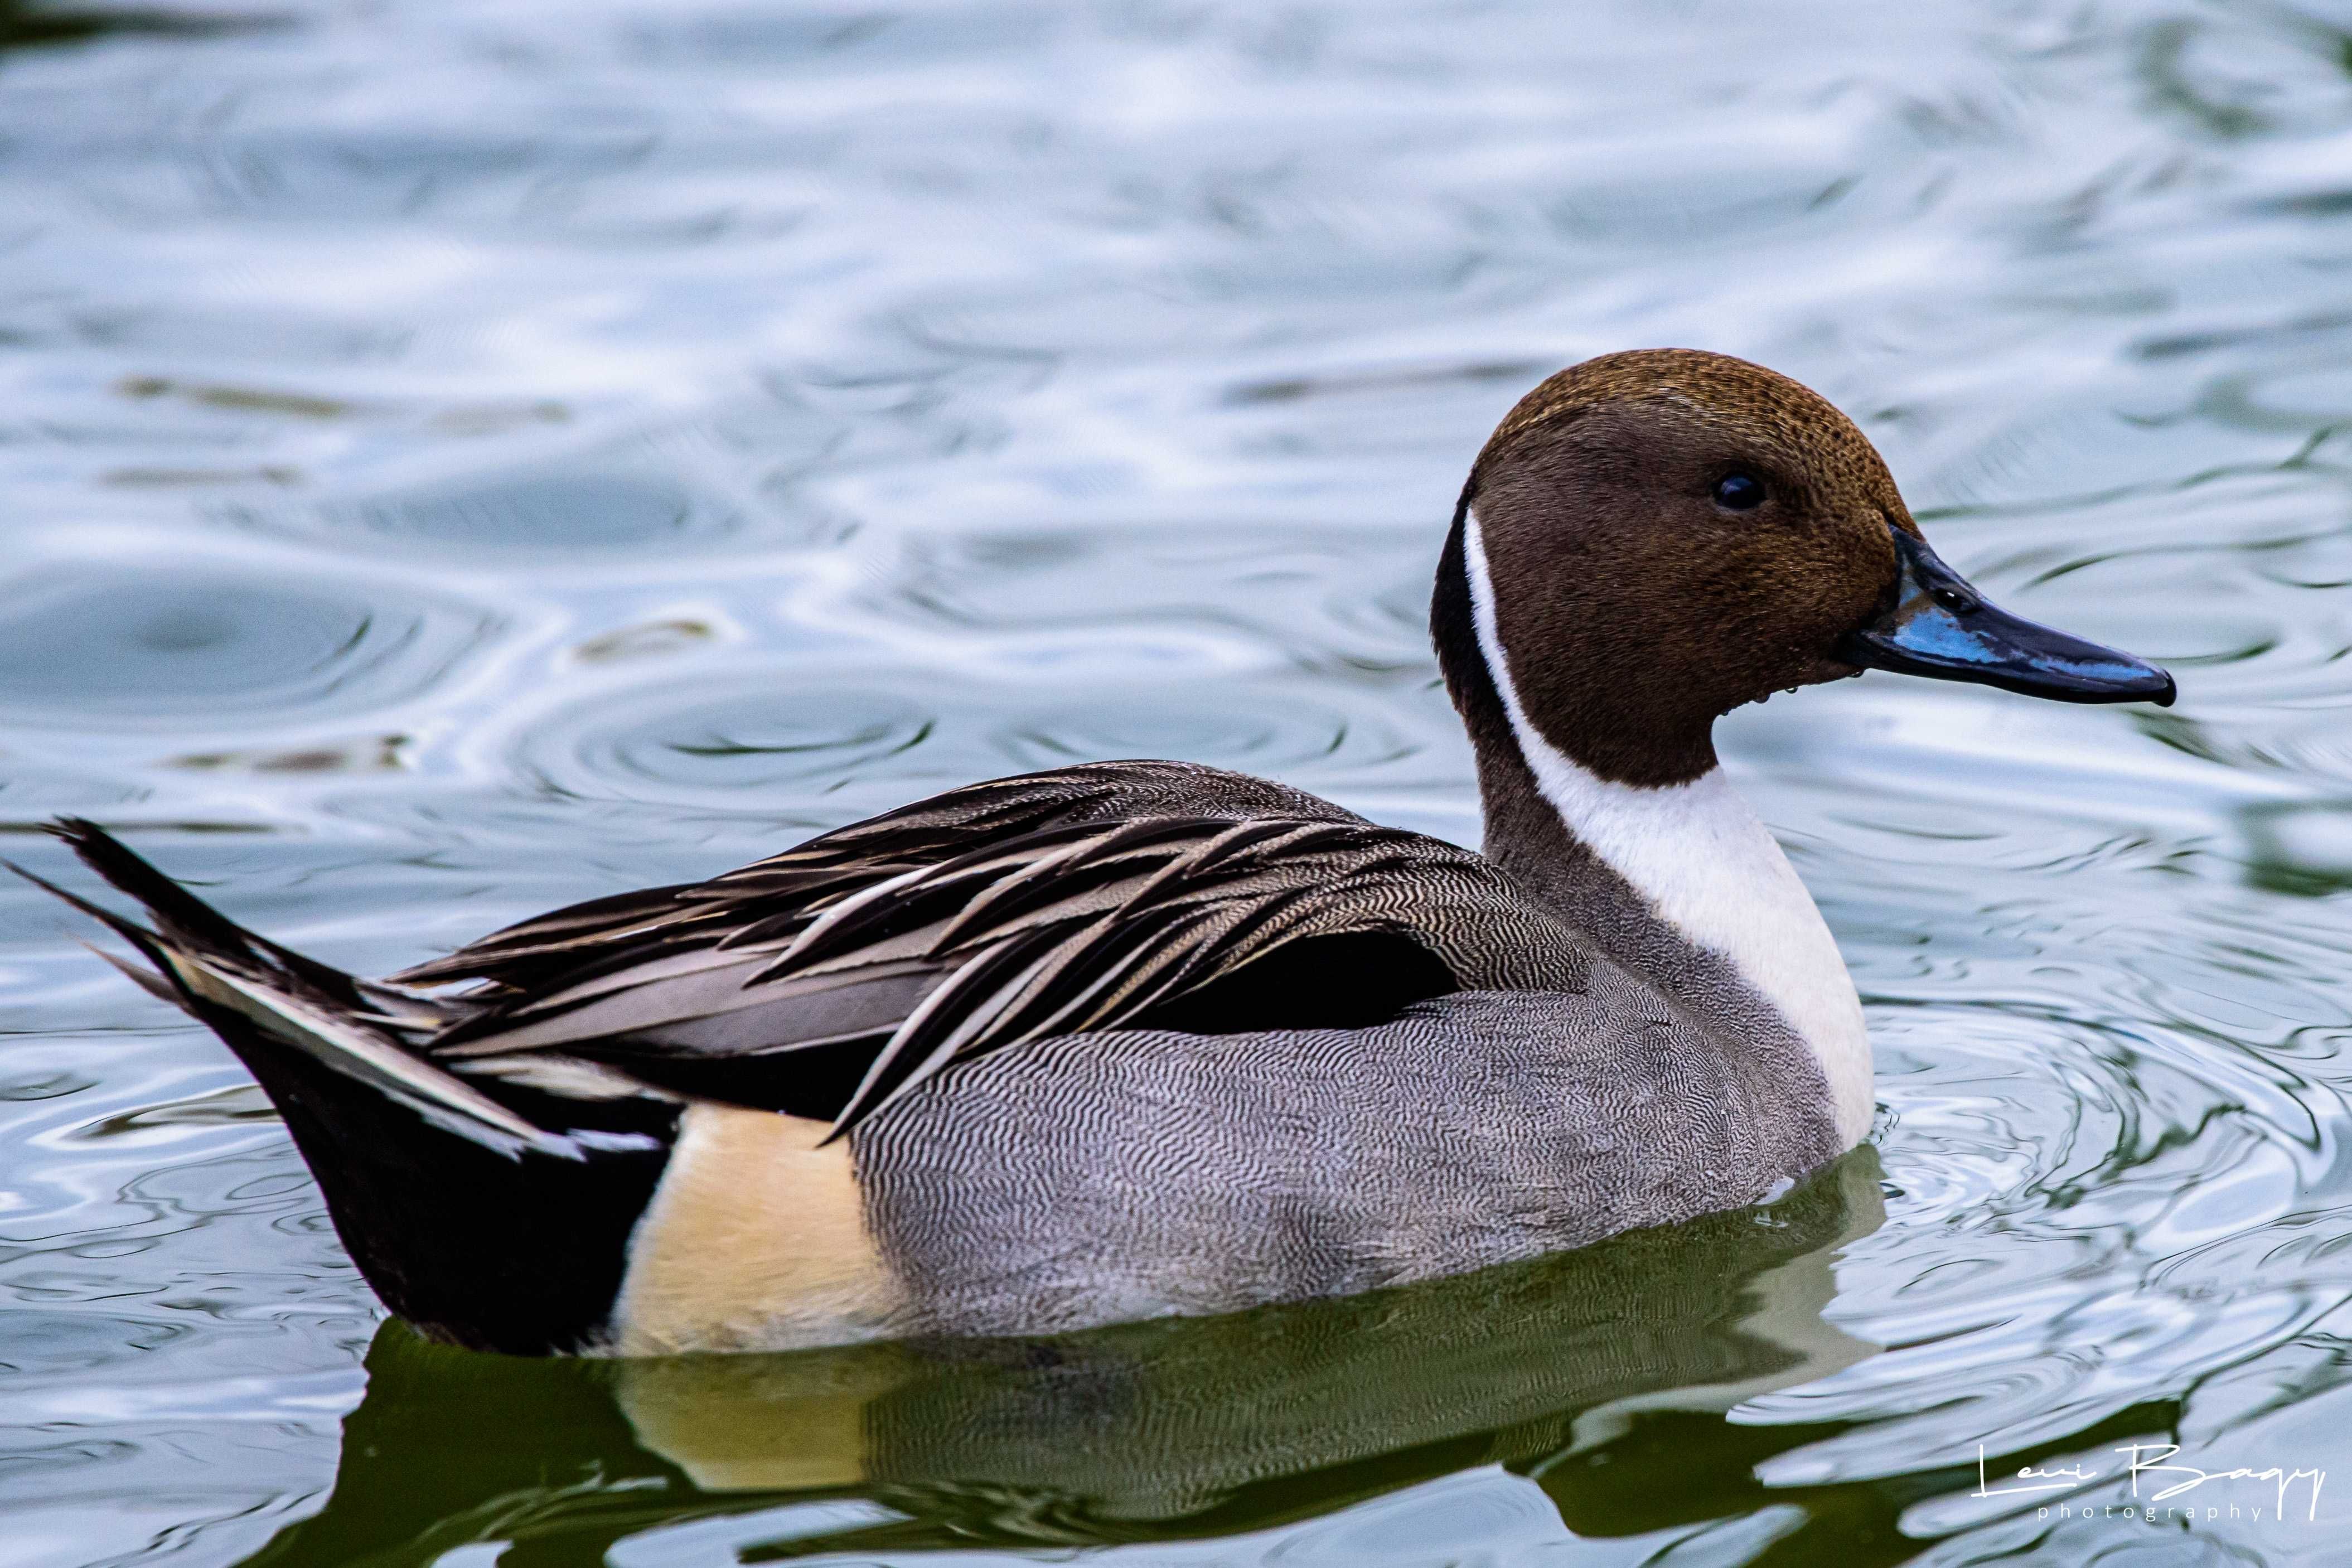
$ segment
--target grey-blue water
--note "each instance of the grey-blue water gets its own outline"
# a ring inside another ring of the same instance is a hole
[[[1422,1293],[1035,1347],[556,1368],[435,1351],[385,1328],[276,1120],[224,1049],[90,958],[69,915],[25,888],[0,889],[0,1563],[698,1563],[745,1561],[1353,1564],[2341,1563],[2352,1464],[2352,12],[2260,3],[1096,4],[850,6],[228,0],[187,9],[0,5],[0,815],[9,854],[61,875],[45,816],[94,816],[246,921],[345,965],[381,971],[562,900],[714,871],[944,785],[1080,757],[1181,755],[1275,774],[1384,820],[1475,842],[1473,779],[1423,631],[1428,575],[1463,471],[1491,423],[1541,374],[1595,351],[1675,342],[1750,355],[1822,388],[1878,441],[1944,555],[2016,610],[2168,661],[2179,708],[2086,710],[1881,674],[1737,715],[1726,754],[1815,889],[1868,999],[1882,1110],[1869,1152],[1765,1213]],[[2177,1441],[2177,1463],[2330,1474],[2212,1480],[2143,1515],[2118,1446]]]

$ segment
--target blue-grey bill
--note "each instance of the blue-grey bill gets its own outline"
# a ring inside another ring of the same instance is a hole
[[[2010,615],[1988,603],[1916,535],[1896,528],[1891,531],[1899,565],[1895,606],[1877,620],[1839,640],[1833,657],[1858,666],[1939,679],[1981,683],[2035,697],[2084,703],[2146,701],[2167,707],[2175,700],[2176,685],[2168,673],[2137,658]]]

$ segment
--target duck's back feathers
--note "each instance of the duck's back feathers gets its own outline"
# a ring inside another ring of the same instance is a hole
[[[707,882],[561,910],[394,978],[409,985],[475,979],[466,1015],[430,1042],[433,1056],[469,1072],[530,1073],[530,1056],[551,1054],[603,1063],[682,1092],[856,1124],[947,1065],[1025,1040],[1147,1026],[1219,1033],[1274,1026],[1362,1026],[1428,996],[1465,988],[1579,989],[1586,962],[1580,943],[1478,857],[1430,837],[1372,825],[1315,798],[1258,780],[1180,763],[1129,763],[1067,769],[961,789],[852,826]]]

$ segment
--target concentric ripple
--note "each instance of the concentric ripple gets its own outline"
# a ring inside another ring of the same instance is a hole
[[[1432,716],[1375,692],[1228,679],[1213,698],[1192,689],[1114,683],[1048,693],[999,683],[947,684],[909,672],[888,686],[832,668],[780,665],[765,670],[735,670],[685,695],[672,679],[602,689],[590,700],[531,715],[507,741],[509,763],[539,794],[604,801],[662,800],[828,822],[857,802],[877,810],[933,789],[982,778],[1118,757],[1165,756],[1289,778],[1339,795],[1418,782],[1410,763],[1431,748]]]
[[[404,700],[440,680],[497,626],[495,614],[436,595],[410,595],[383,584],[247,574],[214,568],[163,572],[109,563],[47,565],[37,575],[0,585],[0,719],[37,728],[171,728],[196,716],[207,726],[241,718],[282,724],[327,712],[354,713]]]
[[[909,752],[930,738],[937,720],[901,695],[876,688],[799,689],[782,677],[772,686],[744,685],[737,693],[681,701],[672,686],[601,698],[592,708],[536,722],[525,739],[524,766],[547,791],[630,799],[711,797],[782,803]]]
[[[733,520],[713,501],[697,496],[667,475],[560,471],[503,476],[470,482],[450,481],[392,492],[329,511],[327,523],[362,528],[428,548],[605,552],[632,549],[659,549],[695,534],[724,531]]]

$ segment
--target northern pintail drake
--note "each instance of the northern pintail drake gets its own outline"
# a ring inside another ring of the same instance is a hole
[[[1711,353],[1656,350],[1597,357],[1543,382],[1511,411],[1477,457],[1442,551],[1431,620],[1440,668],[1475,749],[1486,853],[1383,826],[1282,784],[1179,762],[1105,762],[962,787],[701,882],[608,897],[546,914],[383,981],[351,977],[240,929],[85,821],[53,829],[152,920],[143,927],[52,886],[138,951],[126,972],[215,1030],[270,1095],[320,1184],[341,1240],[386,1305],[436,1338],[512,1352],[773,1349],[891,1335],[1034,1333],[1364,1290],[1476,1268],[1750,1203],[1864,1140],[1874,1111],[1864,1016],[1828,928],[1771,836],[1725,780],[1710,736],[1717,717],[1775,692],[1884,668],[2081,702],[2172,700],[2162,670],[1998,611],[1935,556],[1868,439],[1822,397],[1762,367]]]

